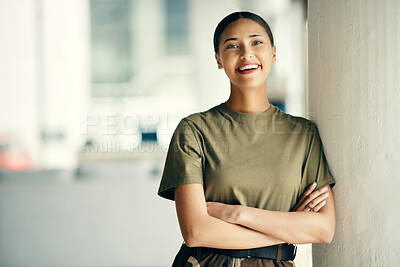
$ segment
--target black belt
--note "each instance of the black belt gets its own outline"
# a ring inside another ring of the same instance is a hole
[[[194,253],[198,253],[199,251],[204,252],[208,252],[226,255],[231,257],[242,258],[264,258],[282,261],[294,260],[296,254],[297,246],[290,244],[282,244],[276,245],[257,248],[240,250],[241,249],[221,249],[205,247],[188,247],[185,243],[181,244],[187,249],[191,249]]]

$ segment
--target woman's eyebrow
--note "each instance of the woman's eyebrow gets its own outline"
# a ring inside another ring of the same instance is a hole
[[[264,37],[262,35],[258,34],[253,34],[248,36],[251,38],[256,37]],[[230,38],[226,39],[223,43],[224,44],[229,41],[236,40],[238,40],[238,38]]]
[[[229,38],[225,40],[223,44],[224,44],[229,41],[234,40],[238,40],[238,38]]]
[[[258,34],[254,34],[249,36],[250,38],[255,37],[264,37],[262,35]]]

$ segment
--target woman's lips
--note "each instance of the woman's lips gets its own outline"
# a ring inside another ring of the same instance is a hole
[[[248,74],[252,73],[256,71],[260,68],[260,65],[256,64],[244,64],[246,65],[241,65],[241,66],[237,68],[237,72],[241,74]]]

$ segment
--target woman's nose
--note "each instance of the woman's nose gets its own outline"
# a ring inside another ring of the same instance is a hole
[[[251,48],[250,48],[246,46],[245,45],[242,49],[241,54],[241,59],[247,60],[251,58],[252,58],[253,55],[252,52]]]

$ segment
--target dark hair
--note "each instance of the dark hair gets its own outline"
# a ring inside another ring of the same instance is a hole
[[[240,11],[242,12],[235,12],[228,15],[223,19],[220,21],[215,30],[213,40],[214,46],[214,50],[216,54],[219,54],[219,50],[220,38],[225,29],[233,22],[242,18],[250,19],[256,22],[262,26],[266,31],[270,40],[271,45],[274,46],[274,42],[272,33],[270,28],[267,22],[261,17],[253,13],[245,11]]]

